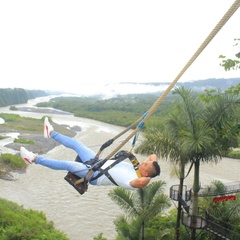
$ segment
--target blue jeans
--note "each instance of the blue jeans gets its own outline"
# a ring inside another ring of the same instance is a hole
[[[85,165],[82,163],[73,161],[48,159],[42,156],[37,156],[36,164],[39,164],[46,167],[57,170],[65,170],[75,174],[76,175],[82,178],[84,178],[90,169]],[[66,147],[74,150],[79,156],[83,163],[95,157],[96,153],[92,150],[76,140],[67,136],[61,134],[57,132],[53,131],[51,135],[51,139],[52,138]],[[97,180],[95,180],[91,181],[91,178],[97,175],[98,171],[94,172],[94,173],[89,180],[91,184],[96,185]]]

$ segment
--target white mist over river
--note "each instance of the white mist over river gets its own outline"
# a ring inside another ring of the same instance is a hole
[[[20,175],[17,181],[8,181],[0,179],[0,197],[16,202],[26,208],[42,211],[45,213],[48,219],[54,222],[55,227],[65,232],[71,240],[89,240],[101,233],[109,240],[114,240],[116,232],[113,222],[116,217],[122,213],[118,206],[114,204],[108,196],[109,190],[115,187],[105,187],[89,186],[88,190],[85,194],[81,195],[63,179],[67,172],[53,170],[37,165],[31,164],[27,169],[26,173]],[[51,114],[46,114],[52,117],[53,121],[59,124],[67,124],[71,126],[80,126],[82,131],[77,133],[76,138],[97,151],[103,143],[120,133],[124,128],[87,119],[74,117],[73,115]],[[201,173],[200,178],[202,185],[208,185],[214,180],[219,180],[225,183],[239,181],[240,160],[224,158],[217,164],[205,164],[200,166]],[[169,188],[173,185],[178,184],[178,178],[170,176],[171,168],[170,163],[160,159],[160,163],[162,172],[155,180],[162,180],[166,182],[165,193],[169,196]],[[47,157],[55,159],[74,160],[77,155],[71,150],[67,149],[62,146],[58,146],[46,154]],[[22,116],[37,118],[41,119],[44,114],[29,112],[16,112]],[[29,101],[29,104],[22,104],[17,106],[31,106],[41,101],[46,101],[50,97],[45,97]],[[129,133],[116,140],[115,144],[102,154],[104,156],[113,150]],[[193,177],[193,170],[184,183],[191,189]],[[0,112],[15,113],[10,111],[8,106],[4,108],[0,108]],[[130,149],[131,143],[124,145],[124,149]],[[143,160],[145,156],[137,156],[139,161]]]

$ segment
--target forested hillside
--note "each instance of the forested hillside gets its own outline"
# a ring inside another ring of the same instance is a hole
[[[119,96],[109,99],[101,99],[97,97],[60,97],[54,98],[47,102],[38,103],[37,106],[40,107],[50,107],[61,110],[73,113],[75,116],[80,117],[88,118],[121,126],[128,126],[135,121],[141,117],[145,112],[149,110],[153,103],[158,99],[159,95],[153,93],[151,94],[135,94]],[[171,105],[172,101],[174,101],[175,95],[170,94],[166,98],[164,102],[159,106],[155,113],[151,118],[150,122],[154,124],[155,121],[159,121],[159,115],[164,116]]]
[[[10,106],[10,105],[26,103],[29,99],[33,99],[37,97],[47,96],[47,93],[41,90],[25,90],[21,88],[17,88],[11,89],[12,88],[7,88],[5,89],[0,89],[0,107]]]
[[[52,94],[57,95],[63,94],[63,92],[49,92],[41,90],[27,90],[20,88],[15,88],[13,89],[8,88],[4,89],[0,89],[0,107],[9,106],[16,104],[28,103],[26,102],[30,99],[33,99],[37,97],[47,96]],[[200,80],[188,82],[180,82],[176,84],[176,87],[182,86],[192,88],[197,91],[203,91],[206,89],[218,89],[225,90],[232,86],[235,86],[240,83],[240,78],[233,78],[229,79],[212,79]],[[169,85],[170,83],[162,82],[158,82],[136,83],[131,83],[119,83],[119,85],[124,84],[133,84],[140,85],[138,84],[147,85],[152,85],[157,87],[164,85]],[[152,95],[150,99],[148,93],[138,94],[143,98],[148,99],[153,103],[154,97],[156,100],[156,96]],[[156,94],[160,95],[162,93],[156,88]],[[113,103],[114,99],[113,97],[110,102]],[[124,107],[125,109],[127,105],[125,103]],[[127,99],[132,97],[126,96]],[[143,96],[140,95],[145,95]]]
[[[202,91],[206,89],[218,89],[225,90],[231,87],[231,86],[235,86],[240,83],[240,77],[238,78],[228,78],[230,79],[218,78],[219,79],[214,78],[202,80],[198,80],[185,82],[181,82],[181,81],[176,83],[175,87],[179,87],[182,86],[192,88],[197,91]],[[119,84],[123,84],[128,85],[128,84],[135,85],[133,84],[140,85],[152,85],[157,87],[160,86],[164,86],[169,85],[172,83],[170,82],[144,82],[140,83],[128,82],[123,82]]]
[[[218,89],[225,90],[231,87],[231,86],[235,86],[240,83],[240,77],[238,78],[234,78],[228,79],[218,78],[220,79],[213,78],[204,80],[200,80],[188,82],[180,82],[175,85],[177,86],[182,86],[192,88],[196,90],[214,89]]]
[[[60,97],[52,99],[48,102],[42,103],[37,104],[38,107],[50,107],[72,113],[77,117],[81,117],[88,118],[121,126],[128,126],[134,122],[142,116],[155,102],[161,95],[158,93],[146,93],[144,94],[132,94],[120,95],[107,99],[102,99],[101,96],[87,97]],[[174,101],[176,101],[176,95],[170,92],[151,117],[147,124],[155,125],[159,121],[160,117],[165,116],[167,113],[169,108],[171,108]],[[203,94],[205,89],[212,90],[212,88],[201,88],[201,90],[198,88],[193,88],[196,95]],[[229,86],[235,86],[237,90],[240,85],[235,83]],[[216,92],[220,90],[220,88],[215,88]],[[226,91],[225,89],[222,90]]]

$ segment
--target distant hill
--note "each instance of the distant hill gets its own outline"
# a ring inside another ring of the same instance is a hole
[[[85,92],[86,93],[79,93],[79,96],[97,96],[107,98],[111,98],[115,97],[119,95],[136,94],[162,93],[172,82],[137,82],[119,82],[121,83],[108,84],[103,87],[103,89],[98,89],[98,92],[89,94]],[[27,90],[19,88],[12,89],[8,88],[2,89],[0,87],[0,107],[8,106],[16,104],[26,103],[29,99],[33,99],[39,97],[51,95],[61,95],[65,93],[63,92],[36,90]],[[212,79],[199,80],[186,82],[180,82],[176,83],[175,87],[183,86],[191,88],[198,92],[203,91],[206,89],[218,89],[225,90],[232,86],[235,86],[240,83],[240,76],[239,78],[219,79],[212,78]]]
[[[211,78],[213,79],[200,80],[189,82],[177,83],[176,86],[184,86],[189,87],[195,89],[201,90],[208,89],[218,89],[225,90],[232,86],[235,86],[240,83],[240,78],[223,79],[219,79]]]
[[[180,82],[176,83],[175,87],[183,86],[195,89],[196,90],[202,91],[206,89],[218,89],[225,90],[232,86],[237,86],[235,85],[240,84],[240,77],[238,78],[232,78],[226,79],[222,78],[218,79],[214,78],[209,79],[192,81],[186,82]],[[159,86],[166,87],[170,85],[172,83],[170,82],[149,82],[141,83],[127,82],[123,82],[125,83],[120,83],[118,84],[123,84],[128,85],[128,84],[132,85],[136,84],[137,85],[148,85],[159,87]]]

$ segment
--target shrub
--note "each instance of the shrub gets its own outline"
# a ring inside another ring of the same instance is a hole
[[[0,155],[0,163],[2,162],[4,164],[9,166],[7,167],[9,167],[13,170],[23,169],[27,166],[26,165],[22,159],[18,156],[7,153],[5,153]]]
[[[36,239],[47,240],[51,239],[52,240],[70,240],[64,233],[60,231],[55,229],[52,222],[47,221],[45,214],[42,212],[31,210],[27,210],[15,203],[10,201],[6,200],[0,198],[0,217],[1,221],[0,230],[1,240],[18,239],[31,240]]]
[[[2,118],[6,121],[4,122],[17,122],[21,120],[21,119],[20,115],[15,114],[1,113],[0,116]]]
[[[14,139],[15,144],[16,143],[27,144],[34,144],[34,141],[30,140],[25,140],[27,139],[18,138],[20,139]]]
[[[240,151],[239,150],[236,150],[229,152],[227,156],[227,157],[231,158],[240,159]]]

